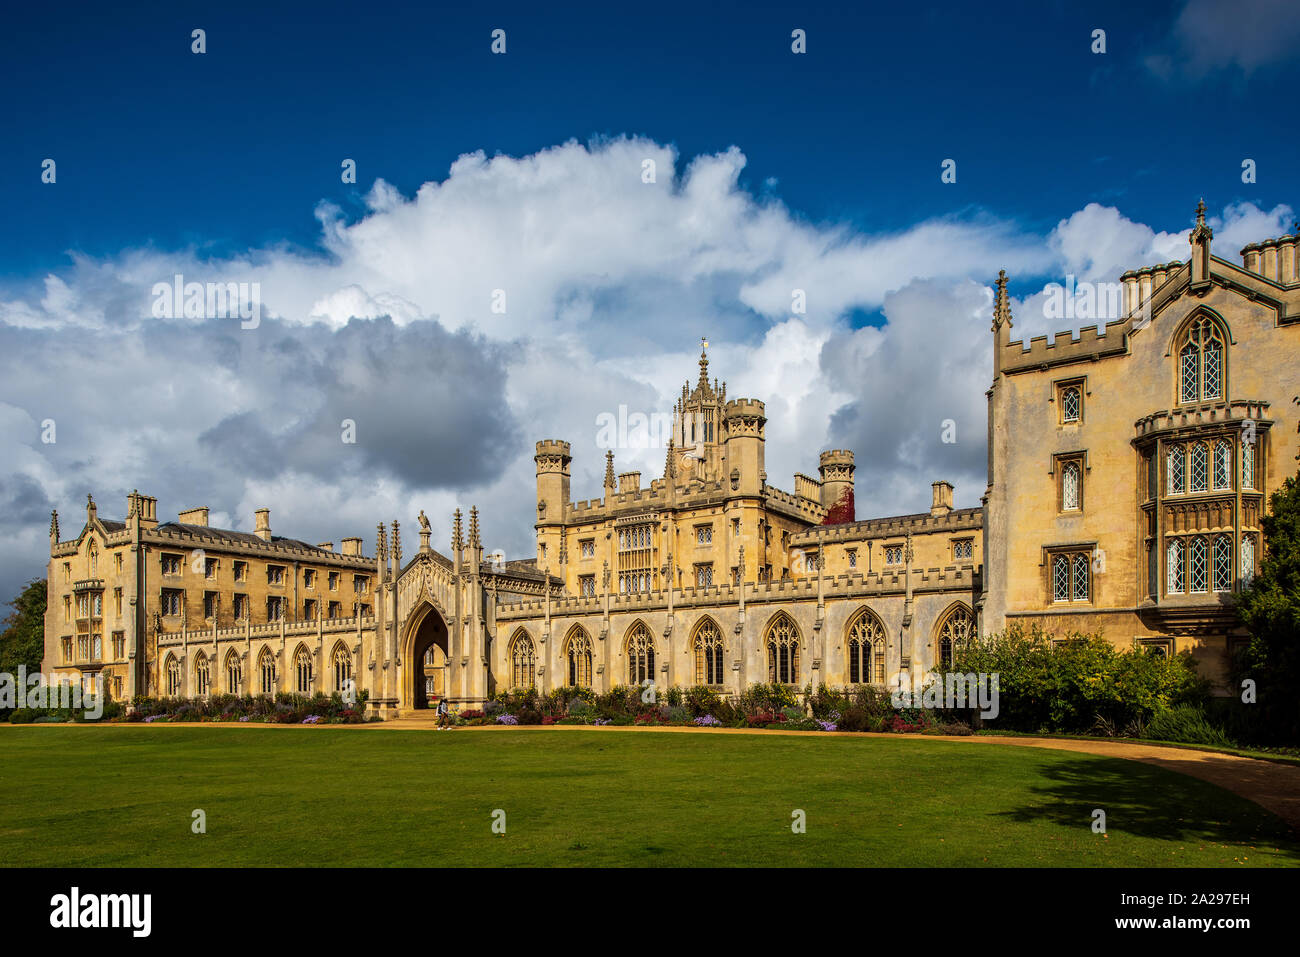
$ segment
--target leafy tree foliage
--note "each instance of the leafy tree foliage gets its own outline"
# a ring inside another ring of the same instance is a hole
[[[1269,513],[1260,519],[1267,550],[1250,585],[1239,597],[1236,610],[1252,637],[1234,662],[1233,677],[1239,682],[1249,679],[1255,683],[1259,716],[1257,726],[1276,742],[1289,743],[1300,741],[1300,696],[1295,692],[1300,683],[1300,475],[1288,478],[1271,497]]]
[[[4,631],[0,633],[0,672],[7,672],[16,675],[18,666],[23,664],[29,673],[39,670],[43,655],[44,633],[44,615],[46,608],[47,585],[45,580],[34,580],[27,585],[19,596],[7,603],[15,610],[3,620]]]

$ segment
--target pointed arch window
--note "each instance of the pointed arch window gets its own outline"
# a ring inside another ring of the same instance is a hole
[[[885,639],[883,626],[875,615],[864,609],[853,621],[849,629],[847,642],[849,679],[849,684],[883,683],[885,679],[884,672],[884,657]]]
[[[628,676],[630,684],[635,685],[654,679],[655,659],[655,651],[652,637],[647,627],[638,621],[629,635],[627,642]]]
[[[799,631],[791,618],[781,612],[769,627],[767,634],[768,670],[768,683],[798,684],[799,662]]]
[[[1067,461],[1062,468],[1062,510],[1071,511],[1080,509],[1081,493],[1081,475],[1079,463],[1073,461]]]
[[[195,693],[199,696],[207,696],[210,691],[210,673],[208,660],[204,652],[198,652],[195,659]]]
[[[936,667],[953,667],[955,660],[955,654],[960,644],[966,641],[974,632],[974,620],[969,610],[963,606],[952,609],[944,620],[938,634],[936,649]]]
[[[535,649],[531,637],[521,629],[512,639],[509,650],[509,656],[511,664],[511,688],[524,689],[535,687],[536,665]]]
[[[333,691],[340,693],[351,688],[352,674],[352,655],[343,643],[339,642],[335,647],[332,655]]]
[[[1178,401],[1184,403],[1223,398],[1224,392],[1224,337],[1217,324],[1207,316],[1201,316],[1190,323],[1180,339],[1177,349],[1178,361]]]
[[[258,666],[260,678],[260,690],[262,694],[271,695],[275,693],[277,683],[275,658],[269,649],[263,648],[258,660]]]
[[[695,665],[695,684],[720,685],[724,683],[722,634],[716,624],[710,619],[706,619],[696,630],[693,646]]]
[[[1243,534],[1241,539],[1240,556],[1240,575],[1242,587],[1248,586],[1254,576],[1255,568],[1255,539],[1253,534]]]
[[[174,655],[169,654],[165,667],[167,695],[169,697],[176,697],[181,694],[182,678],[180,663]]]
[[[1255,466],[1256,456],[1254,444],[1243,441],[1240,454],[1241,462],[1241,488],[1255,490]]]
[[[575,687],[591,687],[593,658],[591,641],[588,635],[580,628],[576,628],[570,634],[566,642],[565,652],[568,668],[568,685]]]
[[[303,646],[299,646],[295,656],[295,690],[301,694],[310,694],[313,689],[313,672],[312,657],[309,651]]]
[[[240,694],[243,680],[241,659],[233,649],[226,655],[225,662],[226,692],[230,694]]]

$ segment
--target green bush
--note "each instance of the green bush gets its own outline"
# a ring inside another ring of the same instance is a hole
[[[1211,723],[1202,708],[1189,704],[1182,704],[1156,713],[1146,725],[1146,734],[1149,738],[1183,743],[1202,744],[1230,747],[1235,744],[1231,737],[1220,727]]]
[[[1004,632],[982,638],[974,637],[958,644],[951,672],[998,674],[999,714],[990,723],[998,729],[1086,733],[1102,722],[1108,727],[1124,728],[1135,722],[1147,722],[1158,712],[1183,703],[1201,704],[1207,696],[1207,685],[1199,676],[1189,654],[1166,658],[1146,649],[1119,649],[1099,634],[1070,633],[1061,638],[1048,633],[1036,624],[1029,630],[1012,624]],[[966,714],[952,713],[944,716],[950,720],[976,713],[973,708]]]

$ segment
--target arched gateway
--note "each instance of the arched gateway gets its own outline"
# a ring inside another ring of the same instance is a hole
[[[425,601],[412,613],[407,622],[400,659],[402,672],[399,702],[402,709],[423,709],[431,706],[437,698],[447,694],[449,685],[448,676],[450,656],[450,632],[447,624],[437,609]]]

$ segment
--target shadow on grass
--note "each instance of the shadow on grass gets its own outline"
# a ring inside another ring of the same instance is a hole
[[[1255,803],[1204,781],[1123,759],[1066,759],[1041,769],[1040,774],[1049,782],[1026,788],[1036,801],[998,814],[1023,823],[1049,822],[1067,827],[1091,827],[1096,809],[1104,810],[1106,831],[1155,840],[1276,847],[1291,861],[1300,863],[1300,842],[1285,821]]]

